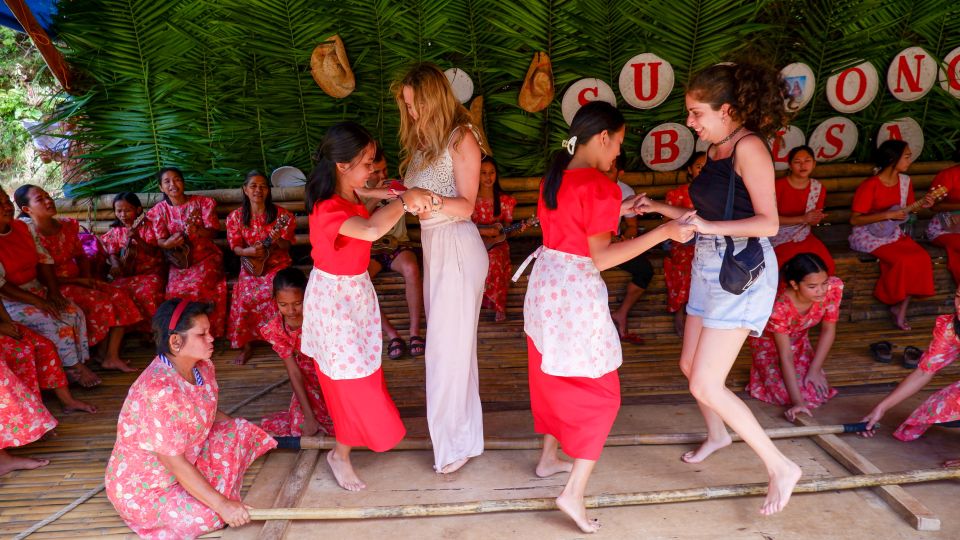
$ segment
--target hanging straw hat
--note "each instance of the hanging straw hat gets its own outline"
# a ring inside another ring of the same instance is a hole
[[[533,113],[538,112],[546,108],[554,98],[554,83],[551,63],[548,55],[543,52],[536,52],[533,57],[519,94],[519,105],[523,110]]]
[[[345,49],[342,39],[337,35],[333,35],[326,41],[318,45],[314,50],[311,57],[311,71],[314,79],[324,92],[335,98],[343,98],[349,95],[355,88],[355,79]]]
[[[488,143],[483,126],[483,96],[477,96],[471,103],[469,110],[473,127],[478,138],[478,141],[484,154],[490,156],[494,155]]]

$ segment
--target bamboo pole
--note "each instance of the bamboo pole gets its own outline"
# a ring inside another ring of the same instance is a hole
[[[293,508],[251,509],[250,514],[252,520],[331,520],[396,518],[468,515],[499,512],[540,511],[557,509],[554,498],[522,498],[514,499],[370,507],[336,508]],[[587,508],[601,508],[700,501],[760,495],[767,494],[768,485],[764,483],[756,483],[656,491],[597,495],[585,497],[584,502]],[[868,474],[831,478],[812,479],[797,484],[793,493],[812,493],[899,484],[917,483],[960,478],[960,468],[914,470],[891,473]]]
[[[706,439],[706,433],[628,434],[610,435],[604,445],[608,447],[631,446],[687,444],[702,442]],[[831,434],[854,433],[865,431],[866,422],[848,424],[805,426],[796,426],[766,429],[765,433],[772,439],[813,436]],[[289,449],[313,449],[328,450],[335,446],[336,441],[334,437],[321,436],[305,437],[276,437],[278,448]],[[491,437],[484,440],[484,448],[488,450],[509,450],[540,449],[542,445],[542,437],[532,437],[502,438]],[[406,437],[393,450],[431,450],[432,446],[430,439],[426,437]],[[731,432],[732,441],[740,441],[740,435]]]

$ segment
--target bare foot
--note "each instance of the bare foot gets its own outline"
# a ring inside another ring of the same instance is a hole
[[[69,382],[79,384],[87,389],[98,385],[102,382],[99,377],[83,364],[77,364],[73,366],[65,367],[64,370]]]
[[[327,453],[326,459],[334,475],[339,486],[349,491],[357,492],[367,487],[359,478],[356,474],[348,457],[344,460],[337,457],[333,450]]]
[[[561,511],[571,518],[584,533],[595,533],[600,529],[601,525],[599,519],[588,519],[586,515],[586,511],[582,497],[577,497],[561,494],[556,500],[556,504]]]
[[[505,311],[501,312],[497,311],[499,312],[496,312],[494,318],[494,322],[503,322],[507,320],[507,314]]]
[[[541,459],[536,468],[535,472],[538,477],[545,478],[560,473],[568,473],[572,471],[573,463],[555,457],[548,459]]]
[[[468,462],[470,458],[463,458],[445,466],[441,470],[437,471],[441,474],[450,474],[457,471],[461,468]]]
[[[111,358],[102,360],[101,366],[103,369],[120,371],[126,373],[135,372],[138,370],[130,366],[129,363],[119,358]]]
[[[728,433],[724,433],[721,439],[715,441],[708,439],[702,443],[700,447],[696,450],[687,452],[681,456],[681,460],[686,463],[691,464],[700,463],[716,451],[721,449],[731,444],[732,440]]]
[[[761,508],[761,514],[768,516],[783,510],[789,501],[793,490],[802,475],[802,471],[797,465],[792,462],[788,461],[788,465],[782,470],[771,473],[767,496]]]
[[[49,460],[45,459],[37,459],[13,456],[3,451],[0,455],[0,477],[16,470],[31,470],[43,467],[49,464]]]
[[[906,314],[901,312],[899,305],[890,306],[890,310],[894,325],[901,330],[906,331],[912,330],[911,326],[906,320]]]
[[[253,349],[252,344],[248,343],[242,347],[235,358],[233,363],[236,365],[245,365],[249,361],[253,353]]]
[[[72,398],[70,399],[61,401],[62,409],[62,413],[80,412],[93,413],[97,413],[97,407],[91,404]]]

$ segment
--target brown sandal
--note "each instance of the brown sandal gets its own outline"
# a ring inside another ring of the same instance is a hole
[[[416,357],[423,356],[425,353],[425,340],[420,336],[410,336],[410,340],[409,352],[411,356]]]
[[[396,360],[402,357],[405,351],[406,344],[402,338],[397,337],[391,339],[388,344],[387,350],[388,352],[388,357],[392,360]]]

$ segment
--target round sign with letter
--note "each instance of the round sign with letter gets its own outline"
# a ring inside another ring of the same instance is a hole
[[[561,103],[561,108],[563,116],[568,125],[571,124],[576,112],[584,105],[592,101],[604,101],[616,107],[617,104],[615,94],[608,84],[599,79],[593,78],[588,78],[579,80],[570,85],[563,97]]]
[[[904,117],[883,124],[880,128],[877,135],[877,146],[890,139],[901,140],[908,144],[912,152],[911,163],[919,157],[923,149],[925,141],[923,132],[919,124],[913,119],[908,117]]]
[[[788,155],[792,149],[804,145],[806,140],[802,131],[798,127],[790,125],[777,131],[777,136],[772,137],[768,142],[768,145],[771,149],[771,154],[773,158],[774,164],[776,170],[785,170],[789,168]]]
[[[960,98],[960,46],[951,51],[944,57],[942,66],[939,72],[940,86],[955,98]]]
[[[817,162],[827,162],[845,159],[851,155],[855,148],[858,140],[858,131],[856,125],[849,119],[840,116],[831,118],[819,124],[809,138],[809,145],[814,151],[814,157]]]
[[[887,84],[892,96],[901,101],[915,101],[921,98],[931,91],[937,79],[938,67],[934,58],[921,47],[909,47],[895,56],[888,69],[887,76]]]
[[[826,92],[827,100],[836,111],[843,113],[854,113],[864,109],[875,99],[879,89],[879,74],[871,62],[864,62],[855,66],[850,67],[828,78]]]
[[[643,109],[650,109],[659,105],[668,98],[674,86],[675,81],[673,68],[667,61],[652,53],[642,53],[631,58],[622,68],[619,78],[619,87],[621,95],[627,103],[636,108]]]
[[[781,71],[781,75],[787,86],[788,95],[793,101],[792,108],[790,105],[790,99],[787,100],[787,106],[789,111],[798,111],[809,103],[813,97],[815,89],[815,78],[812,70],[807,64],[801,63],[793,63],[784,67]]]
[[[470,100],[473,95],[474,89],[474,84],[471,78],[462,70],[458,68],[450,68],[444,72],[447,78],[450,82],[456,99],[462,104],[466,104]]]
[[[640,155],[645,165],[653,171],[671,171],[683,167],[692,155],[694,147],[694,137],[690,129],[680,124],[674,123],[664,123],[656,127],[647,133],[641,144]]]

